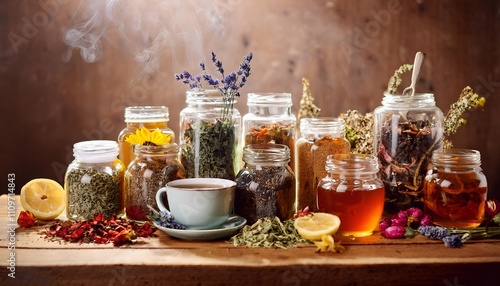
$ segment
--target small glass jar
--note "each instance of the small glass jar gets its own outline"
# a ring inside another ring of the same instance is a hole
[[[295,179],[292,171],[288,164],[290,157],[290,150],[286,145],[278,144],[252,144],[244,147],[243,158],[245,165],[243,169],[239,172],[235,180],[237,184],[235,196],[235,213],[245,218],[249,224],[252,224],[262,217],[277,217],[283,220],[292,218],[295,211]]]
[[[135,157],[134,146],[125,141],[128,135],[135,133],[139,129],[145,127],[152,131],[160,129],[162,133],[169,134],[172,136],[170,142],[175,142],[175,133],[168,127],[169,117],[169,109],[165,106],[133,106],[125,108],[125,119],[126,127],[118,134],[118,141],[120,149],[119,157],[125,165],[126,168]]]
[[[375,156],[367,155],[352,154],[350,155],[328,155],[326,162],[326,170],[328,175],[320,181],[317,190],[317,204],[319,212],[325,212],[337,215],[340,219],[341,223],[337,234],[345,236],[361,237],[371,235],[378,225],[384,209],[384,203],[385,191],[383,183],[377,176],[378,168],[378,160]]]
[[[485,213],[485,204],[487,197],[487,180],[481,168],[481,156],[479,151],[467,149],[445,149],[443,150],[435,151],[432,156],[432,168],[428,173],[426,177],[423,189],[424,205],[424,212],[432,216],[434,223],[445,227],[455,227],[459,228],[472,227],[477,227],[482,223]]]
[[[345,137],[345,122],[340,118],[319,117],[321,118],[302,118],[300,122],[300,137],[297,141],[296,146],[296,172],[295,172],[297,183],[297,207],[299,211],[307,206],[314,211],[317,211],[316,189],[320,180],[326,176],[325,163],[328,155],[343,154],[349,154],[350,150],[350,143]]]
[[[291,110],[292,104],[292,95],[289,93],[248,93],[247,104],[249,108],[248,113],[243,116],[243,127],[244,145],[257,144],[283,144],[289,147],[291,155],[289,164],[294,171],[294,161],[295,137],[297,121],[296,116],[292,114]]]
[[[417,207],[422,208],[422,189],[429,162],[433,152],[442,148],[444,121],[443,114],[439,108],[435,106],[434,94],[424,93],[411,96],[403,95],[385,94],[381,106],[374,110],[374,151],[380,162],[380,175],[386,189],[386,212],[395,213],[400,209],[407,209],[411,207]]]
[[[123,214],[123,177],[125,168],[122,162],[117,158],[118,154],[118,145],[116,141],[102,140],[93,140],[91,141],[85,141],[74,144],[73,150],[75,159],[68,167],[65,175],[64,184],[67,195],[67,215],[68,219],[77,221],[94,219],[94,215],[101,214],[108,218],[114,215],[118,216]]]
[[[170,143],[162,146],[153,146],[135,145],[135,151],[136,157],[129,165],[125,173],[125,207],[127,218],[139,221],[146,221],[153,212],[149,206],[158,211],[156,200],[156,194],[158,190],[169,182],[175,180],[185,178],[185,174],[184,169],[178,159],[178,145],[174,143]],[[164,205],[168,207],[168,202],[165,195],[163,201]]]
[[[180,112],[180,147],[181,151],[180,158],[185,169],[187,178],[220,178],[234,180],[236,174],[241,168],[241,116],[238,110],[232,106],[235,102],[225,102],[223,97],[219,91],[215,90],[188,90],[186,93],[186,99],[187,107]]]

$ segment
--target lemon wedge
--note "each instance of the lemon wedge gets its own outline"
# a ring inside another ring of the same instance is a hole
[[[24,210],[30,211],[37,218],[43,220],[51,220],[56,218],[65,210],[66,204],[66,193],[62,186],[57,182],[50,179],[41,178],[37,179],[34,179],[25,184],[22,188],[20,194],[20,200]]]
[[[332,214],[320,212],[316,212],[312,214],[294,219],[294,226],[299,234],[304,238],[313,241],[320,241],[323,235],[334,235],[339,228],[340,224],[340,220],[338,216]]]

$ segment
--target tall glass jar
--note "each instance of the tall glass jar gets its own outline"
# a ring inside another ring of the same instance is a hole
[[[378,225],[384,209],[384,200],[385,192],[383,183],[378,177],[378,159],[372,155],[365,155],[353,154],[351,155],[328,155],[326,162],[326,170],[328,175],[320,181],[317,191],[318,195],[317,200],[318,210],[337,215],[340,219],[341,223],[337,233],[343,236],[361,237],[371,235],[373,231]]]
[[[129,219],[141,221],[146,221],[152,213],[148,206],[150,206],[159,211],[155,198],[157,191],[167,183],[174,180],[185,178],[185,174],[184,169],[178,159],[178,145],[174,143],[170,143],[162,146],[153,146],[135,145],[135,151],[136,157],[129,165],[125,173],[125,206],[126,214]],[[168,207],[168,202],[165,196],[163,200],[164,205]]]
[[[296,171],[295,173],[297,181],[297,207],[299,211],[307,206],[314,211],[317,211],[316,189],[320,180],[326,176],[325,163],[328,155],[343,154],[349,154],[350,150],[350,143],[345,137],[345,123],[341,118],[322,117],[318,118],[302,118],[300,122],[300,137],[296,143]]]
[[[467,149],[445,149],[443,150],[435,151],[432,156],[432,163],[433,167],[428,173],[426,177],[423,189],[424,205],[424,211],[432,216],[435,224],[447,227],[477,227],[482,223],[485,213],[485,204],[487,197],[487,180],[481,168],[481,156],[479,151]]]
[[[401,209],[406,209],[412,207],[423,207],[422,198],[422,191],[425,175],[428,170],[429,161],[434,151],[442,148],[443,130],[444,123],[443,114],[439,108],[435,106],[434,94],[424,93],[412,96],[385,94],[381,106],[374,110],[374,151],[380,162],[380,174],[386,190],[386,211],[394,213]]]
[[[74,144],[73,152],[75,157],[68,167],[65,175],[64,184],[67,195],[67,215],[68,219],[80,221],[83,220],[92,220],[96,214],[101,214],[108,218],[114,215],[118,216],[123,213],[123,179],[125,167],[121,161],[117,159],[118,153],[118,145],[116,141],[102,140],[93,140],[89,141],[85,141]]]
[[[297,121],[296,116],[292,114],[291,110],[292,104],[292,95],[289,93],[248,93],[247,104],[249,108],[248,113],[243,116],[243,125],[244,145],[257,144],[283,144],[289,147],[291,155],[289,165],[294,171],[294,161],[295,137]]]
[[[175,142],[175,136],[173,131],[168,127],[169,117],[169,109],[165,106],[133,106],[125,108],[125,119],[126,127],[118,134],[118,141],[120,149],[119,157],[125,165],[126,168],[135,157],[134,146],[125,141],[128,135],[135,133],[139,129],[145,127],[152,131],[159,129],[164,133],[172,135],[170,142]]]
[[[243,158],[245,165],[243,169],[239,172],[235,180],[237,184],[235,196],[235,213],[246,218],[249,224],[252,224],[262,217],[278,217],[282,220],[291,219],[295,211],[295,179],[292,171],[288,164],[290,157],[290,150],[286,145],[280,144],[252,144],[244,147]]]
[[[220,178],[234,180],[236,174],[241,167],[241,115],[237,109],[230,106],[224,105],[224,99],[218,90],[190,90],[186,92],[186,99],[187,107],[180,112],[180,135],[181,161],[186,171],[186,178]],[[223,115],[224,111],[230,117],[226,119]]]

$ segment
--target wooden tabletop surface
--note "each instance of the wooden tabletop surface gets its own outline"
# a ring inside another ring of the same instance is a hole
[[[463,247],[456,249],[446,248],[443,243],[418,236],[412,239],[385,239],[378,233],[366,238],[342,242],[346,247],[345,253],[315,253],[315,246],[306,244],[290,249],[274,249],[235,247],[225,239],[203,242],[184,241],[172,238],[158,230],[157,237],[139,239],[135,244],[118,247],[108,244],[82,244],[47,240],[41,233],[49,224],[28,228],[16,228],[14,243],[10,231],[18,225],[9,221],[13,216],[16,220],[21,207],[17,196],[15,200],[17,208],[15,217],[9,212],[7,195],[1,195],[0,200],[0,281],[1,285],[176,285],[257,285],[323,285],[329,283],[337,285],[496,285],[500,268],[500,240],[467,241]],[[13,264],[11,256],[15,257]]]

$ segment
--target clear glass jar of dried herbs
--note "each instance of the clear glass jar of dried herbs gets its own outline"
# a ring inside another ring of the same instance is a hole
[[[117,158],[119,150],[118,143],[114,141],[104,140],[94,140],[90,141],[85,141],[74,144],[73,150],[75,159],[68,167],[65,176],[64,184],[67,195],[67,218],[73,220],[92,220],[95,214],[103,214],[107,219],[113,215],[120,216],[123,212],[123,179],[125,167],[121,161]]]
[[[238,110],[224,102],[224,98],[218,90],[204,90],[198,89],[186,91],[186,99],[187,107],[180,112],[180,133],[181,162],[185,169],[187,178],[220,178],[234,180],[236,174],[241,168],[241,116]]]
[[[243,116],[243,125],[244,145],[257,144],[285,144],[290,150],[290,160],[289,165],[294,171],[294,162],[295,138],[297,119],[295,115],[291,113],[292,101],[292,95],[289,93],[249,93],[247,101],[248,108],[248,113]]]
[[[126,139],[129,135],[134,133],[139,129],[145,127],[152,131],[158,129],[163,133],[172,135],[171,142],[175,142],[175,133],[168,127],[169,117],[169,109],[165,106],[131,106],[125,108],[124,114],[126,126],[118,135],[118,141],[120,149],[119,157],[126,167],[135,157],[134,146],[127,142]]]
[[[296,170],[295,174],[297,179],[297,205],[298,211],[308,206],[312,211],[317,211],[317,198],[316,189],[320,180],[326,176],[325,163],[328,155],[345,154],[350,154],[350,143],[345,137],[345,123],[343,119],[334,117],[321,117],[317,118],[302,118],[300,122],[300,137],[296,143]]]
[[[441,149],[442,145],[444,120],[442,111],[435,104],[434,94],[429,93],[410,95],[385,94],[381,106],[374,110],[374,151],[380,162],[380,175],[385,186],[386,198],[385,210],[390,213],[396,212],[400,209],[406,209],[410,207],[416,207],[423,208],[422,197],[422,189],[433,151]]]
[[[152,214],[151,207],[159,211],[155,198],[157,191],[167,183],[174,180],[180,179],[185,177],[185,173],[183,167],[178,159],[178,144],[171,143],[159,146],[143,145],[135,145],[135,153],[136,157],[129,165],[125,173],[125,207],[127,218],[132,220],[143,221],[149,220],[148,216]],[[168,202],[165,195],[163,201],[164,205],[168,207]]]
[[[237,184],[235,196],[235,213],[246,218],[249,224],[252,224],[262,217],[277,217],[282,220],[286,220],[292,218],[295,211],[295,178],[293,172],[288,164],[290,159],[290,150],[286,145],[280,144],[252,144],[244,147],[243,155],[243,159],[245,163],[244,167],[238,174],[235,180]]]

